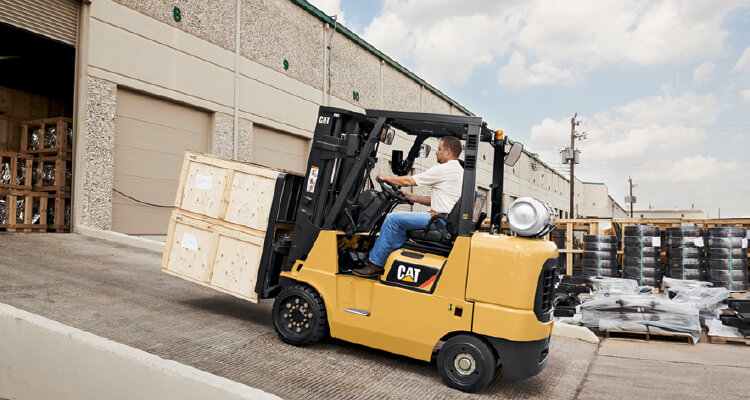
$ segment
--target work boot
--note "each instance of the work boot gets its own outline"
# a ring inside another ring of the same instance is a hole
[[[357,276],[370,278],[372,277],[376,277],[384,273],[384,268],[377,265],[373,263],[369,263],[367,266],[360,268],[352,270],[352,273]]]

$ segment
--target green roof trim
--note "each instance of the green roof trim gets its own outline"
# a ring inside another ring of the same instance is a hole
[[[593,185],[605,185],[605,183],[599,182],[582,182],[582,184]]]
[[[434,87],[418,76],[376,48],[341,24],[337,23],[330,17],[314,6],[304,0],[291,0],[292,2],[324,22],[332,26],[336,25],[336,30],[368,51],[386,62],[415,81],[429,90],[436,95],[470,116],[476,116],[472,112]]]

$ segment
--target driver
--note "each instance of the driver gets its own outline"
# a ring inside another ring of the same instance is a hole
[[[457,138],[450,135],[441,139],[435,152],[438,164],[423,172],[412,176],[376,176],[379,180],[399,186],[429,186],[431,190],[431,196],[422,196],[411,193],[403,193],[406,199],[432,207],[430,212],[395,212],[387,215],[382,226],[379,236],[369,254],[369,265],[364,267],[352,270],[352,274],[363,277],[375,277],[383,273],[385,263],[391,252],[400,247],[407,241],[406,231],[414,229],[423,229],[436,213],[448,214],[459,199],[462,189],[463,169],[458,159],[462,150],[461,141]]]

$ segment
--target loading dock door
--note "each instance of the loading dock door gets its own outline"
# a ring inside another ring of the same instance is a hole
[[[307,163],[309,140],[305,138],[293,135],[261,126],[256,124],[253,128],[253,151],[252,162],[271,167],[285,169],[300,173],[304,173]]]
[[[0,0],[0,22],[21,28],[47,37],[72,46],[76,44],[78,13],[79,0]]]
[[[173,205],[175,198],[185,150],[208,152],[210,135],[210,122],[209,113],[182,105],[118,88],[117,98],[114,173],[114,189],[136,199],[158,205]],[[138,203],[115,192],[113,196],[113,216],[112,229],[118,232],[135,235],[166,235],[171,208],[160,208]]]

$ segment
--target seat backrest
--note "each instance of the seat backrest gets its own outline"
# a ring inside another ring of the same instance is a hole
[[[460,211],[461,209],[461,199],[459,196],[459,200],[456,202],[446,218],[447,223],[446,224],[446,229],[448,233],[450,233],[451,237],[454,238],[456,237],[458,231]]]

